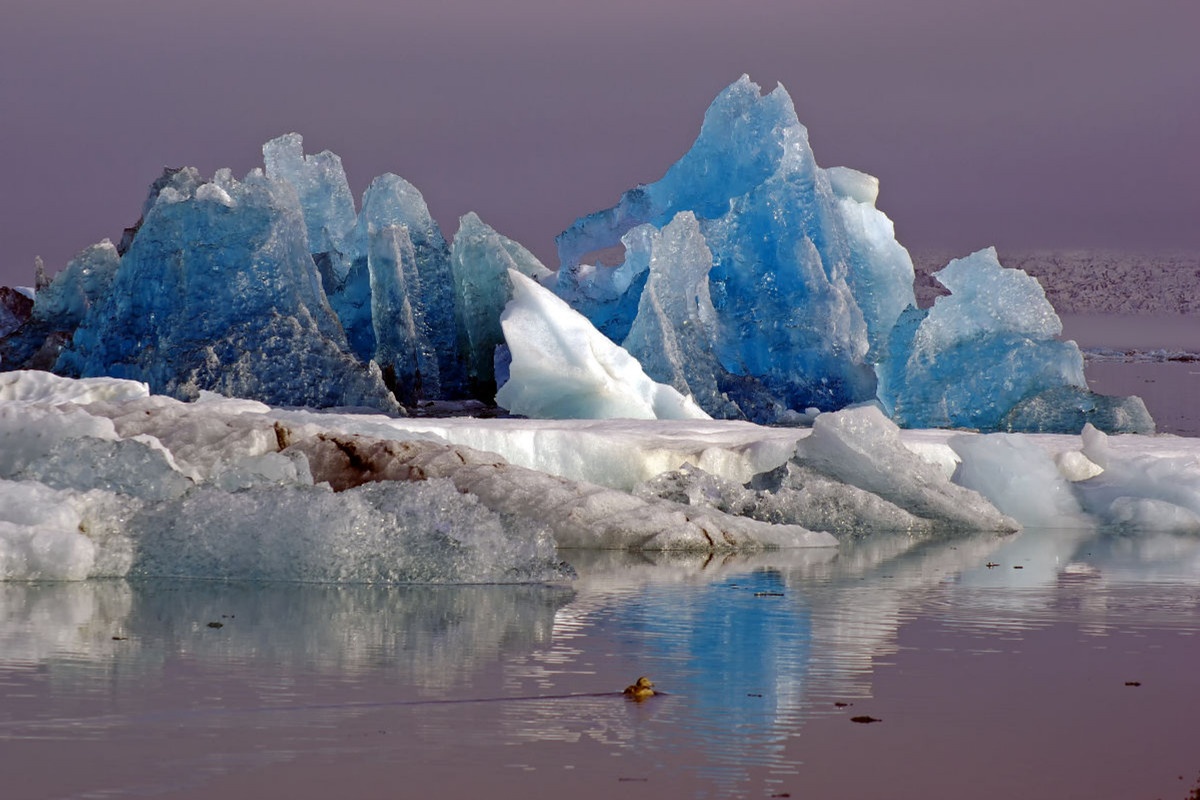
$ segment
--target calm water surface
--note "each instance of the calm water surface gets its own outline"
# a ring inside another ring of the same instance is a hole
[[[581,573],[573,586],[383,588],[169,582],[0,585],[0,796],[9,799],[146,797],[211,798],[595,797],[1024,798],[1186,798],[1200,776],[1200,539],[1101,535],[1077,531],[1030,531],[1021,535],[920,543],[890,537],[841,548],[728,558],[564,552]],[[619,689],[645,673],[666,693],[640,703],[627,701]]]

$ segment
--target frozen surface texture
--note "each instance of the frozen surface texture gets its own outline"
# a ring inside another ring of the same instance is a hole
[[[373,483],[336,493],[324,487],[260,486],[231,494],[218,488],[200,488],[181,499],[146,510],[132,521],[131,534],[138,544],[130,575],[177,575],[208,578],[298,580],[328,582],[437,583],[522,582],[563,576],[556,564],[553,541],[543,532],[523,530],[519,522],[503,519],[457,491],[450,481],[434,479],[418,482]]]
[[[513,270],[544,284],[554,276],[535,256],[518,243],[498,233],[472,212],[461,217],[451,248],[451,261],[454,283],[459,348],[465,358],[467,379],[473,395],[491,401],[498,385],[494,369],[496,348],[505,342],[499,318],[513,293],[508,271]]]
[[[496,394],[496,402],[513,413],[551,419],[559,418],[708,419],[708,415],[690,399],[669,386],[655,382],[646,375],[635,358],[602,335],[581,315],[552,293],[516,270],[508,271],[514,295],[500,319],[512,358],[509,379]]]

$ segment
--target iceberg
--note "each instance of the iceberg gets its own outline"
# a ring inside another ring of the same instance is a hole
[[[440,371],[419,298],[420,277],[416,268],[416,255],[406,227],[402,225],[389,225],[381,229],[370,228],[367,245],[367,263],[370,322],[374,349],[373,362],[380,366],[385,384],[400,401],[408,405],[414,405],[425,396],[427,390],[438,396]]]
[[[452,391],[458,374],[456,343],[447,331],[453,315],[453,298],[447,289],[450,253],[418,190],[398,176],[387,173],[375,179],[364,195],[362,213],[358,215],[340,159],[331,152],[304,156],[302,136],[291,132],[264,144],[263,153],[268,178],[291,186],[297,193],[305,225],[307,245],[320,275],[320,282],[352,353],[364,363],[374,361],[380,368],[383,381],[399,401],[411,405],[427,397],[442,397],[443,372]]]
[[[347,582],[538,582],[571,576],[555,555],[556,548],[611,547],[647,550],[752,550],[770,547],[827,547],[835,543],[829,535],[786,524],[776,525],[652,499],[515,465],[497,456],[387,426],[401,419],[277,410],[259,403],[205,396],[191,403],[145,393],[145,385],[113,379],[71,380],[36,372],[15,372],[5,375],[6,390],[0,398],[0,578],[12,579],[165,576]],[[337,430],[370,428],[388,439]]]
[[[558,238],[561,267],[552,274],[525,248],[466,213],[450,246],[415,185],[390,172],[373,179],[357,211],[341,162],[331,151],[306,156],[300,134],[288,133],[263,145],[263,165],[239,181],[225,168],[206,181],[195,168],[167,169],[151,186],[140,218],[115,248],[108,240],[85,250],[50,282],[42,277],[27,321],[1,306],[0,370],[39,368],[74,377],[113,376],[145,382],[156,392],[190,400],[207,391],[284,406],[359,406],[401,415],[405,406],[424,412],[471,398],[522,414],[673,419],[707,416],[782,425],[807,425],[816,414],[874,401],[903,426],[948,426],[983,430],[1078,432],[1087,422],[1113,432],[1151,432],[1154,423],[1137,398],[1104,398],[1087,391],[1078,347],[1058,339],[1062,326],[1034,278],[1002,267],[991,249],[953,262],[937,275],[951,293],[926,310],[915,307],[912,260],[877,204],[879,180],[849,167],[819,168],[786,89],[763,92],[745,75],[712,101],[694,144],[658,181],[628,190],[615,207],[580,218]],[[585,255],[620,246],[625,260],[616,267],[585,263]],[[518,273],[566,302],[560,307],[512,283]],[[591,324],[583,325],[562,312],[569,305]]]
[[[1081,504],[1086,511],[1108,524],[1132,530],[1163,530],[1184,533],[1200,533],[1200,458],[1191,453],[1161,457],[1142,452],[1119,454],[1114,451],[1106,434],[1088,424],[1082,434],[1082,454],[1102,469],[1099,473],[1075,484],[1078,490]]]
[[[712,259],[695,217],[690,211],[682,211],[660,231],[647,224],[641,230],[649,251],[647,275],[640,297],[637,313],[622,346],[642,364],[648,375],[695,399],[698,405],[723,418],[744,418],[743,410],[721,390],[721,384],[729,385],[729,377],[714,355],[718,334],[718,321],[708,285]]]
[[[900,429],[872,405],[830,414],[822,414],[814,421],[811,435],[798,443],[796,457],[798,462],[840,482],[863,489],[919,517],[932,520],[945,528],[960,530],[1017,530],[1020,526],[1000,512],[978,493],[951,482],[937,467],[916,455],[901,442]]]
[[[357,222],[354,200],[339,156],[327,150],[315,155],[304,155],[302,135],[289,133],[263,144],[263,156],[266,175],[273,180],[288,181],[297,191],[304,217],[309,249],[313,255],[327,254],[332,272],[327,277],[338,283],[346,278],[345,256],[350,254],[354,245],[352,238]]]
[[[413,265],[408,278],[408,301],[413,310],[428,362],[422,375],[424,394],[428,397],[456,396],[463,388],[464,380],[458,351],[454,304],[454,285],[450,262],[450,251],[438,225],[433,219],[419,190],[401,177],[388,173],[375,178],[364,194],[361,212],[357,222],[356,235],[361,252],[365,253],[371,239],[390,226],[401,226],[412,248]],[[384,327],[394,324],[395,306],[385,304],[372,310],[372,324]],[[374,320],[376,310],[383,316],[378,321]]]
[[[990,249],[951,263],[937,275],[952,294],[927,311],[916,308],[912,259],[895,238],[892,222],[875,205],[880,185],[875,177],[846,167],[818,168],[790,98],[781,86],[765,95],[745,75],[713,100],[694,146],[658,181],[629,190],[615,207],[580,218],[558,238],[561,266],[555,291],[644,362],[650,376],[688,392],[713,416],[786,424],[811,406],[828,411],[875,399],[903,426],[973,427],[985,430],[1078,431],[1086,421],[1120,432],[1152,432],[1152,421],[1137,398],[1101,398],[1086,390],[1079,350],[1073,343],[1056,341],[1062,326],[1035,279],[1017,270],[1002,270]],[[667,309],[647,285],[655,279],[649,263],[657,257],[665,284],[695,293],[698,274],[704,278],[712,316]],[[656,238],[680,223],[682,212],[696,220],[692,244],[667,266],[664,252],[654,252]],[[623,244],[625,263],[615,268],[584,264],[587,254]],[[680,352],[677,343],[710,339],[708,346]]]
[[[722,370],[743,380],[751,394],[767,395],[785,409],[836,408],[872,398],[875,388],[866,353],[884,340],[902,309],[914,301],[912,264],[906,251],[895,242],[890,221],[874,207],[875,179],[851,170],[826,171],[816,166],[805,129],[798,120],[790,97],[781,86],[765,95],[745,75],[719,95],[708,110],[695,145],[659,181],[627,191],[617,206],[582,218],[558,238],[562,273],[573,276],[561,293],[612,297],[610,305],[630,304],[624,293],[579,288],[585,274],[603,274],[599,268],[582,272],[578,266],[585,253],[617,245],[621,236],[646,223],[662,230],[683,210],[693,213],[712,261],[708,276],[715,326],[714,353]],[[765,422],[771,406],[759,400],[751,405],[751,417]],[[633,272],[637,252],[630,252],[623,270]],[[732,407],[724,403],[707,409],[717,414]],[[594,283],[613,283],[607,276]]]
[[[16,367],[25,367],[50,370],[91,307],[108,293],[119,263],[117,248],[107,239],[85,248],[35,294],[27,317],[13,326],[0,342],[0,364]]]
[[[1075,343],[1056,340],[1063,327],[1036,279],[1019,270],[1002,268],[993,247],[954,261],[934,275],[951,293],[937,299],[929,310],[908,309],[901,316],[876,367],[879,401],[891,417],[907,427],[956,427],[986,430],[1079,430],[1087,420],[1082,403],[1094,396],[1087,390],[1081,353]],[[1153,423],[1140,400],[1130,399],[1117,403],[1129,415],[1122,428],[1137,432],[1153,432]],[[1108,419],[1115,422],[1118,414],[1109,412]]]
[[[708,415],[689,397],[664,384],[653,382],[629,353],[603,336],[580,314],[555,295],[515,269],[507,272],[513,291],[512,298],[499,319],[512,357],[508,380],[496,393],[497,404],[513,413],[543,418],[709,419]]]
[[[660,497],[778,524],[795,524],[840,535],[858,535],[883,532],[916,535],[980,530],[1006,532],[1018,531],[1022,525],[1001,512],[973,489],[954,483],[936,464],[930,463],[901,442],[899,428],[872,406],[819,415],[809,435],[799,440],[791,458],[777,468],[758,474],[744,484],[689,466],[663,474],[635,488],[636,495]]]
[[[962,460],[954,474],[954,482],[982,494],[998,509],[1028,527],[1094,528],[1095,522],[1086,518],[1070,483],[1048,453],[1028,438],[1015,434],[996,433],[979,436],[956,436],[948,442]]]
[[[295,189],[253,170],[242,183],[222,169],[207,183],[193,169],[179,171],[160,189],[128,251],[117,266],[108,291],[91,304],[54,369],[61,374],[86,377],[108,375],[144,381],[156,392],[194,398],[201,389],[260,399],[280,405],[367,406],[394,411],[399,408],[376,370],[361,364],[347,352],[344,334],[326,299],[313,261],[307,249],[303,218]]]

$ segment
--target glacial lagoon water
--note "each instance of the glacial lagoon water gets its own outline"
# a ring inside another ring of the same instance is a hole
[[[572,585],[387,587],[173,581],[0,584],[0,795],[11,800],[148,797],[195,798],[819,797],[824,798],[1190,798],[1200,776],[1200,538],[1033,529],[1022,534],[920,542],[889,536],[826,549],[721,557],[563,551],[580,573]],[[639,704],[622,697],[621,688],[644,673],[664,692]]]

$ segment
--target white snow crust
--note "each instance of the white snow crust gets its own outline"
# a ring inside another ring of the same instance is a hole
[[[148,394],[142,384],[112,379],[73,381],[33,371],[3,375],[0,403],[0,580],[30,580],[169,575],[210,578],[372,582],[477,582],[562,580],[573,549],[749,551],[778,547],[832,547],[840,537],[869,531],[902,537],[964,531],[1009,531],[1029,527],[1200,533],[1200,441],[1170,436],[1107,436],[1089,427],[1080,435],[981,435],[958,431],[900,430],[871,405],[818,416],[811,430],[712,420],[638,420],[398,419],[380,415],[289,410],[206,394],[193,404]]]

